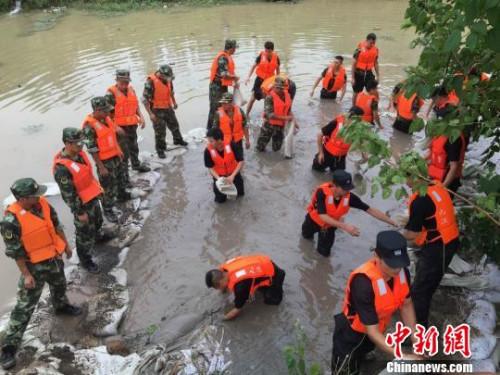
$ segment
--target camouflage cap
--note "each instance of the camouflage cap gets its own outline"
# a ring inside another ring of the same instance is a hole
[[[62,141],[65,142],[78,142],[83,140],[83,133],[80,129],[72,127],[67,127],[63,129],[62,136]]]
[[[44,185],[40,185],[32,178],[23,178],[15,181],[10,188],[11,192],[16,198],[31,197],[38,197],[43,195],[47,191],[47,187]]]
[[[173,70],[170,65],[165,64],[164,65],[160,65],[158,71],[160,74],[173,79],[174,77]]]
[[[219,103],[233,103],[233,94],[228,92],[227,92],[225,93],[224,93],[219,101]]]
[[[279,88],[284,88],[286,85],[286,79],[281,76],[277,76],[275,79],[274,83],[274,87]]]
[[[91,105],[93,110],[96,111],[110,112],[114,109],[113,108],[109,103],[106,98],[102,96],[98,96],[91,99]]]
[[[116,72],[116,79],[118,80],[127,81],[131,81],[130,75],[130,71],[126,69],[117,69]]]
[[[227,50],[234,48],[238,48],[239,47],[236,41],[237,40],[228,39],[225,41],[225,45],[224,49]]]

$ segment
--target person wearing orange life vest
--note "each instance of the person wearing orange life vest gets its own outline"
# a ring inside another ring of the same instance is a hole
[[[11,313],[9,322],[2,341],[0,364],[5,371],[16,366],[16,352],[21,344],[24,333],[43,291],[45,283],[49,284],[51,299],[55,314],[72,315],[81,315],[82,309],[70,304],[66,295],[66,281],[64,270],[63,254],[70,258],[72,254],[57,214],[54,209],[43,196],[47,189],[45,185],[39,185],[33,178],[23,178],[15,181],[11,189],[15,202],[9,205],[0,224],[0,230],[5,246],[5,254],[10,258],[14,259],[21,274],[18,286],[17,302]]]
[[[329,123],[323,127],[317,137],[317,143],[318,151],[313,160],[312,169],[323,173],[328,168],[332,172],[338,169],[345,170],[345,160],[350,147],[350,144],[345,143],[339,134],[342,129],[350,125],[353,116],[361,116],[364,112],[358,107],[352,107],[347,115],[339,115]]]
[[[425,183],[418,178],[408,177],[407,184],[414,192],[409,201],[409,219],[404,232],[404,236],[421,248],[416,267],[416,273],[412,289],[412,296],[414,300],[418,323],[427,326],[432,296],[438,287],[446,269],[460,246],[459,234],[454,205],[449,193],[443,185],[437,181],[428,184],[426,194],[420,196],[418,186]],[[425,171],[419,171],[420,175],[425,176]]]
[[[227,92],[229,87],[233,85],[234,89],[239,89],[239,78],[235,72],[235,64],[232,56],[234,55],[238,46],[235,40],[228,40],[225,41],[224,50],[217,54],[212,62],[210,70],[209,99],[210,104],[207,125],[207,129],[210,129],[213,123],[213,117],[219,106],[219,102],[223,94]]]
[[[285,277],[285,271],[278,267],[268,256],[261,254],[251,254],[230,259],[216,269],[209,270],[206,274],[205,279],[207,287],[216,289],[224,293],[228,291],[234,293],[234,307],[228,312],[224,314],[224,320],[231,320],[235,318],[240,314],[241,310],[247,301],[253,299],[257,291],[261,292],[264,297],[264,303],[270,305],[279,305],[283,297],[283,285]]]
[[[262,91],[261,86],[264,80],[272,76],[280,74],[280,60],[278,54],[274,52],[274,44],[271,40],[264,43],[264,50],[260,52],[259,56],[256,58],[255,63],[252,67],[246,80],[245,83],[247,85],[254,71],[256,70],[256,76],[252,90],[252,95],[248,103],[246,111],[246,115],[249,116],[255,100],[259,101],[265,97],[264,93]]]
[[[240,154],[243,155],[243,138],[245,138],[245,148],[250,149],[250,140],[247,122],[247,118],[242,108],[234,104],[233,94],[229,93],[224,93],[220,101],[221,105],[214,116],[214,123],[212,128],[220,128],[224,135],[224,142],[234,142]]]
[[[277,77],[283,78],[284,83],[284,90],[288,92],[293,103],[293,101],[297,90],[295,82],[291,79],[289,77],[286,73],[282,72],[278,75],[274,75],[265,79],[261,85],[261,90],[264,97],[269,96],[274,87],[274,83]]]
[[[359,43],[353,55],[353,60],[351,72],[352,76],[351,76],[353,92],[353,97],[352,102],[354,106],[356,102],[356,97],[366,86],[368,82],[376,80],[380,81],[379,65],[378,61],[379,55],[379,51],[375,44],[376,42],[376,36],[373,32],[367,35],[366,40]],[[375,70],[376,76],[373,73]]]
[[[426,118],[430,118],[429,117],[431,110],[434,111],[436,118],[441,119],[446,117],[457,113],[458,107],[460,102],[459,98],[454,90],[450,91],[446,89],[443,85],[435,89],[432,95],[432,102],[429,106],[425,115]]]
[[[410,273],[408,269],[410,262],[407,252],[407,240],[397,231],[390,230],[378,232],[373,257],[363,264],[352,271],[347,281],[342,312],[334,316],[334,324],[332,358],[331,365],[332,375],[351,375],[360,373],[360,364],[366,355],[376,347],[384,353],[394,357],[394,349],[386,344],[385,330],[391,323],[393,316],[399,311],[400,318],[405,326],[416,332],[416,321],[413,297],[410,291],[411,285]],[[424,358],[412,353],[403,353],[403,360],[419,360]],[[416,343],[414,334],[410,339]]]
[[[53,172],[54,178],[59,187],[63,200],[69,207],[74,217],[76,248],[80,261],[81,266],[91,273],[96,273],[100,270],[91,257],[91,253],[96,243],[110,239],[109,235],[102,230],[103,218],[100,203],[100,199],[102,195],[102,189],[93,172],[93,167],[83,149],[83,134],[81,130],[69,127],[63,129],[62,139],[65,147],[55,155],[53,162]]]
[[[316,88],[322,81],[322,87],[320,95],[320,99],[336,99],[338,91],[342,92],[338,102],[342,101],[346,91],[347,81],[347,77],[345,69],[343,65],[343,56],[338,55],[328,67],[324,69],[320,77],[318,77],[313,86],[310,96],[313,97]]]
[[[362,120],[369,123],[377,125],[380,129],[384,129],[380,121],[378,110],[379,95],[377,88],[379,83],[375,80],[371,80],[366,83],[366,93],[364,90],[356,95],[355,105],[363,110]]]
[[[403,82],[396,84],[393,90],[388,108],[389,110],[396,109],[397,116],[393,124],[393,128],[404,133],[408,134],[412,123],[425,102],[415,93],[408,98],[407,99],[405,91],[403,88]]]
[[[264,121],[257,140],[256,150],[259,152],[263,152],[271,139],[272,139],[272,148],[275,152],[281,149],[284,138],[284,130],[287,123],[293,120],[295,129],[299,129],[291,109],[292,105],[292,100],[289,94],[285,89],[285,82],[283,78],[279,76],[275,79],[273,88],[268,96],[266,97],[264,105]]]
[[[134,89],[130,83],[130,71],[125,69],[118,69],[116,72],[116,84],[108,88],[105,97],[114,109],[111,116],[117,126],[123,129],[125,135],[118,138],[121,147],[124,154],[124,166],[128,176],[128,164],[130,159],[132,169],[141,172],[147,172],[151,169],[138,159],[139,151],[137,136],[137,130],[139,125],[143,130],[145,126],[144,118],[139,107],[139,101]]]
[[[302,234],[303,238],[313,240],[315,232],[318,233],[317,251],[322,255],[326,257],[330,255],[332,247],[335,241],[335,233],[338,228],[348,233],[352,236],[359,236],[360,230],[355,226],[344,222],[343,218],[349,211],[351,207],[359,209],[365,212],[379,220],[396,227],[396,223],[384,213],[377,209],[369,206],[364,202],[355,194],[350,191],[354,188],[351,174],[341,169],[336,169],[332,175],[332,182],[323,184],[317,187],[312,195],[302,227]]]
[[[104,190],[102,198],[102,203],[104,211],[104,215],[110,222],[117,222],[120,212],[115,208],[116,202],[124,202],[132,197],[126,190],[128,181],[123,166],[123,153],[119,145],[117,134],[124,135],[123,129],[117,127],[109,115],[113,108],[109,104],[105,97],[96,97],[91,100],[93,112],[86,117],[82,125],[83,132],[87,149],[96,164],[99,181]]]
[[[174,145],[187,146],[188,144],[183,138],[179,128],[179,124],[175,112],[178,107],[175,97],[173,83],[175,77],[172,68],[168,65],[161,65],[155,73],[149,75],[146,80],[143,93],[143,103],[149,115],[152,122],[155,136],[155,147],[159,158],[163,159],[166,158],[165,152],[167,148],[166,137],[166,129],[168,128],[172,134]]]
[[[227,195],[220,191],[215,183],[219,178],[224,178],[225,184],[230,185],[234,184],[236,188],[238,197],[244,196],[244,183],[241,175],[241,171],[244,166],[244,161],[243,154],[239,150],[234,141],[226,142],[224,139],[224,134],[220,128],[211,128],[207,133],[207,137],[208,143],[204,153],[204,161],[205,165],[213,179],[213,189],[215,196],[215,202],[220,203],[224,203],[227,199]]]

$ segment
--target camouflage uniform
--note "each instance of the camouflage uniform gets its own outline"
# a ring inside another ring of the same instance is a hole
[[[3,346],[12,346],[16,348],[20,345],[24,332],[35,309],[43,290],[45,283],[49,284],[51,298],[54,309],[58,309],[62,308],[68,304],[66,293],[66,281],[63,261],[59,258],[52,259],[35,264],[26,261],[27,268],[35,280],[35,287],[27,290],[24,286],[24,278],[21,274],[18,285],[17,303],[11,313],[10,319],[4,340],[3,341]],[[6,246],[5,252],[7,256],[16,260],[21,258],[28,259],[25,250],[21,241],[21,227],[15,215],[7,211],[0,225],[0,231]],[[51,206],[51,220],[59,232],[61,230],[60,223],[55,211]],[[39,217],[43,217],[40,208],[34,208],[29,211]]]
[[[269,95],[265,97],[264,107],[264,111],[265,119],[260,131],[257,141],[256,150],[262,153],[271,139],[272,137],[272,147],[273,151],[278,151],[281,149],[284,137],[284,127],[272,125],[267,121],[274,112],[274,106],[273,97]]]
[[[94,248],[96,240],[100,238],[103,220],[99,199],[95,198],[84,204],[81,200],[75,188],[70,171],[64,165],[57,164],[54,169],[54,178],[60,189],[62,197],[73,213],[74,219],[76,243],[76,248],[80,261],[84,264],[92,263],[91,252]],[[78,155],[73,159],[66,155],[64,149],[61,153],[61,157],[70,159],[83,164],[84,160]],[[78,216],[86,213],[88,216],[88,222],[80,222]]]
[[[218,109],[220,105],[220,100],[224,93],[228,92],[228,86],[222,86],[220,78],[228,74],[229,74],[228,67],[228,60],[224,56],[220,56],[218,60],[218,66],[216,76],[214,80],[209,84],[209,103],[210,103],[208,119],[207,124],[207,129],[209,129],[213,126],[214,120],[214,116]]]
[[[183,138],[179,128],[179,124],[175,114],[175,110],[172,107],[164,109],[152,109],[152,111],[157,118],[157,122],[153,124],[155,135],[155,143],[156,151],[160,153],[165,152],[167,147],[166,140],[166,131],[167,127],[171,132],[173,137],[174,143],[184,143]],[[154,96],[154,84],[151,79],[148,78],[145,83],[143,95],[144,101],[146,105],[150,105],[152,103]],[[172,83],[172,94],[174,89]]]

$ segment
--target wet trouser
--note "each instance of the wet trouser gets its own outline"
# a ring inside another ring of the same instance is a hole
[[[35,285],[33,289],[26,289],[24,286],[24,276],[20,277],[18,285],[17,301],[15,306],[11,313],[5,337],[3,341],[3,346],[12,346],[18,348],[22,340],[23,335],[34,311],[42,293],[45,283],[48,283],[51,297],[52,304],[55,309],[61,308],[68,303],[66,295],[66,280],[64,272],[64,262],[60,259],[56,258],[35,264],[27,263],[28,269],[35,280]]]
[[[103,218],[99,200],[100,199],[96,198],[83,205],[82,211],[88,215],[88,220],[86,223],[79,220],[76,212],[74,215],[75,235],[76,241],[76,250],[81,263],[83,264],[87,264],[92,260],[91,253],[100,234],[103,222]]]
[[[398,116],[395,121],[393,125],[393,128],[404,133],[408,134],[410,129],[411,123],[412,125],[412,120],[405,119]]]
[[[258,101],[264,98],[266,96],[265,95],[262,90],[261,86],[264,80],[261,78],[257,76],[255,79],[254,84],[252,91],[253,91],[255,100],[259,100]]]
[[[359,366],[366,354],[373,350],[375,346],[368,337],[367,335],[352,330],[347,319],[343,313],[334,316],[335,324],[333,338],[333,344],[331,365],[332,375],[355,375],[359,374]]]
[[[124,154],[124,164],[128,167],[129,158],[130,159],[132,167],[139,167],[140,163],[138,156],[139,154],[138,140],[137,133],[138,125],[130,125],[126,126],[121,126],[121,128],[125,133],[125,135],[119,137],[120,146]]]
[[[417,322],[427,327],[428,323],[429,314],[432,297],[438,287],[445,272],[453,256],[459,247],[459,240],[457,239],[444,246],[442,243],[438,244],[427,244],[422,247],[421,251],[417,253],[418,260],[416,266],[416,271],[415,278],[411,286],[411,295],[415,309]]]
[[[316,154],[313,160],[312,169],[317,171],[324,172],[328,167],[332,173],[334,170],[340,169],[345,170],[346,160],[346,156],[332,156],[323,146],[323,150],[324,158],[323,163],[318,162],[318,154]]]
[[[108,176],[103,176],[99,173],[99,169],[97,169],[99,181],[104,191],[102,198],[103,209],[108,212],[115,205],[118,198],[126,193],[127,177],[125,174],[125,168],[123,168],[123,163],[119,156],[114,157],[103,161],[102,162],[108,171]]]
[[[262,153],[271,139],[272,139],[272,150],[276,152],[280,150],[282,146],[284,138],[284,126],[280,126],[272,125],[266,122],[262,125],[257,141],[256,150]]]
[[[333,246],[335,238],[336,227],[321,228],[317,223],[313,221],[309,214],[307,214],[304,221],[302,225],[302,236],[306,239],[313,239],[315,233],[318,233],[317,251],[322,255],[326,257],[330,256],[331,250]]]
[[[336,99],[337,97],[337,91],[330,92],[323,88],[322,87],[320,94],[320,98],[323,99]]]
[[[245,194],[244,191],[244,184],[243,179],[240,173],[239,173],[237,174],[236,174],[233,182],[237,190],[237,196],[242,196]],[[216,185],[216,181],[214,178],[213,183],[213,189],[215,196],[215,202],[220,203],[225,203],[227,199],[227,195],[222,193],[217,189]]]
[[[220,105],[220,100],[224,93],[228,92],[228,86],[223,86],[219,83],[215,82],[211,82],[209,86],[209,113],[207,123],[207,129],[209,129],[213,126],[214,116],[215,113],[218,109]]]
[[[447,188],[453,192],[457,192],[459,188],[461,185],[461,179],[459,178],[455,178],[449,185]],[[453,201],[455,198],[456,197],[452,194],[450,194],[450,195]]]
[[[168,108],[166,109],[153,109],[153,113],[154,113],[157,119],[153,125],[155,136],[155,148],[158,153],[165,152],[167,148],[166,137],[166,130],[167,128],[171,131],[173,138],[174,143],[184,140],[179,128],[179,124],[177,119],[173,108]]]
[[[271,285],[268,287],[262,287],[257,290],[263,293],[264,297],[264,303],[270,305],[278,305],[281,303],[283,296],[283,285],[286,273],[281,269],[273,262],[275,273],[271,281]]]
[[[367,84],[371,81],[375,81],[375,77],[371,69],[366,71],[356,69],[354,75],[355,81],[354,81],[352,86],[354,93],[358,93],[362,91],[363,91],[363,89],[367,87]]]

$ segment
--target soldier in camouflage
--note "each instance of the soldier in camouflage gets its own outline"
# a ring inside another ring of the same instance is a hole
[[[183,138],[179,128],[179,124],[176,117],[175,112],[178,106],[175,98],[173,84],[174,76],[172,68],[168,65],[161,65],[157,71],[149,76],[146,81],[143,94],[143,102],[153,124],[155,135],[155,145],[158,156],[162,159],[166,157],[165,152],[167,147],[166,140],[166,129],[168,128],[171,132],[173,137],[174,145],[188,146],[188,144]]]
[[[67,243],[64,233],[54,209],[41,197],[46,190],[46,186],[39,185],[31,178],[18,179],[10,188],[17,201],[8,207],[4,217],[0,224],[0,231],[6,247],[6,255],[15,260],[21,274],[18,286],[17,302],[11,314],[5,337],[2,344],[2,352],[0,358],[0,363],[3,369],[8,370],[16,365],[15,355],[20,344],[24,333],[42,293],[45,283],[49,284],[52,303],[56,314],[61,314],[74,316],[82,314],[80,308],[69,304],[66,294],[66,280],[64,272],[64,264],[61,256],[64,251],[67,257],[71,257],[71,250]],[[53,233],[57,240],[49,236],[52,240],[50,249],[54,249],[57,241],[57,252],[53,250],[54,257],[40,257],[40,253],[37,253],[38,258],[33,257],[34,251],[39,251],[40,243],[46,246],[48,229],[35,232],[29,227],[30,223],[37,222],[41,219],[45,222],[49,219],[54,229]],[[45,207],[50,209],[49,218],[44,217],[42,199]],[[22,215],[23,225],[18,219]]]
[[[88,151],[92,156],[96,164],[99,181],[104,190],[102,201],[104,211],[104,215],[109,221],[117,223],[119,219],[116,212],[115,206],[116,202],[124,202],[131,199],[131,194],[125,190],[128,183],[123,164],[123,154],[121,150],[119,155],[101,160],[97,134],[95,129],[90,125],[89,120],[93,118],[99,122],[100,126],[109,126],[105,123],[111,123],[115,133],[124,136],[123,129],[115,126],[109,116],[112,109],[105,97],[95,97],[90,101],[94,112],[86,118],[83,125],[83,132]]]
[[[225,43],[224,51],[218,54],[212,63],[212,68],[209,89],[209,101],[210,105],[207,125],[207,129],[210,129],[213,125],[213,117],[220,105],[220,101],[224,93],[228,92],[228,86],[233,84],[235,88],[239,88],[239,77],[234,74],[234,63],[232,63],[232,56],[235,52],[238,46],[236,40],[226,40]],[[231,62],[233,66],[232,73],[230,71]],[[230,84],[229,81],[233,81]]]

